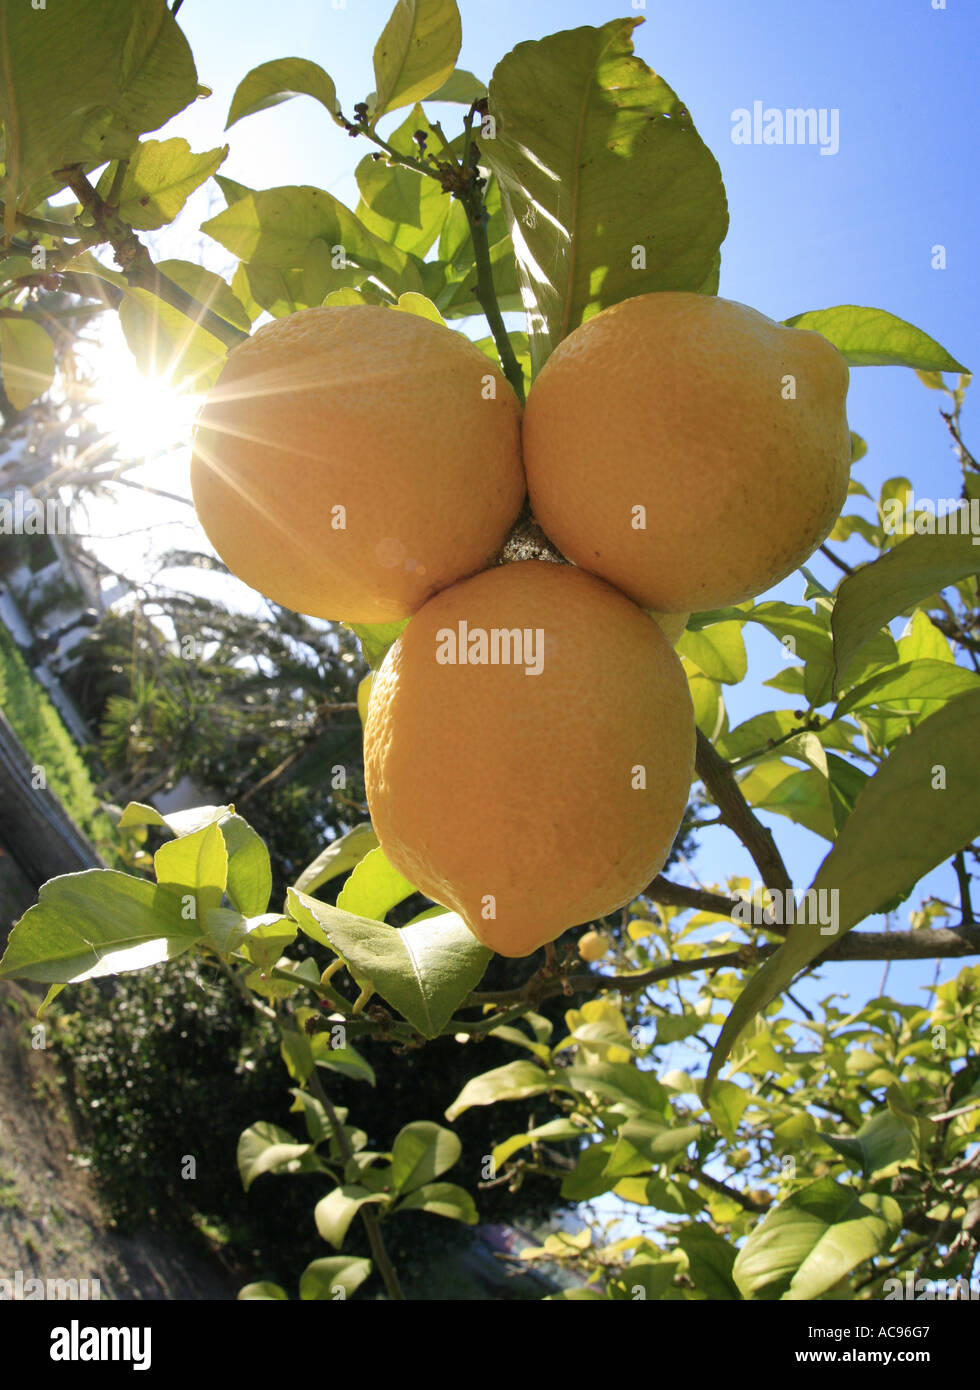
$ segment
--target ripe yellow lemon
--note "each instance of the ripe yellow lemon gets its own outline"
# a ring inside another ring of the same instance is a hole
[[[192,492],[199,519],[220,557],[238,577],[278,603],[314,617],[368,623],[406,618],[435,592],[491,563],[520,509],[525,491],[519,440],[520,404],[499,370],[462,334],[410,313],[366,306],[310,308],[269,323],[232,352],[199,418],[191,470]]]
[[[610,945],[608,941],[601,933],[594,931],[588,931],[579,938],[577,945],[579,956],[587,962],[594,963],[600,961],[609,953]]]
[[[504,956],[526,956],[570,927],[615,910],[635,897],[664,865],[685,809],[694,766],[695,728],[687,682],[679,659],[652,619],[612,587],[572,566],[529,560],[498,566],[439,593],[414,616],[379,668],[372,686],[364,736],[365,781],[374,829],[389,860],[427,896],[462,915],[478,939]]]
[[[567,558],[614,584],[645,607],[669,612],[702,610],[736,603],[763,592],[802,564],[829,532],[846,498],[851,450],[844,403],[850,374],[841,354],[816,332],[783,327],[745,305],[711,296],[667,291],[639,296],[609,307],[573,331],[551,355],[530,390],[522,430],[529,497],[537,521]]]

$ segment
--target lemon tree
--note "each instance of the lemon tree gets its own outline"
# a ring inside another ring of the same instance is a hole
[[[800,978],[854,960],[969,958],[980,951],[972,888],[980,832],[977,548],[970,528],[980,477],[961,430],[967,368],[927,333],[887,310],[839,304],[788,316],[776,340],[812,343],[842,392],[843,367],[904,366],[942,400],[962,468],[962,502],[948,517],[915,505],[911,480],[894,477],[874,499],[860,481],[864,441],[848,431],[849,491],[839,518],[840,489],[775,563],[698,604],[696,560],[673,559],[678,587],[634,595],[687,624],[667,623],[695,722],[694,815],[731,830],[751,857],[759,878],[696,887],[654,871],[613,916],[575,923],[511,991],[480,991],[490,954],[434,881],[417,884],[364,826],[331,846],[274,902],[266,847],[230,802],[171,817],[133,803],[118,827],[149,845],[137,873],[98,870],[51,880],[10,934],[0,978],[46,984],[45,1011],[69,984],[157,965],[201,960],[229,975],[278,1036],[296,1121],[289,1130],[260,1118],[241,1136],[237,1157],[242,1184],[312,1173],[321,1191],[310,1216],[329,1251],[299,1277],[301,1300],[348,1297],[363,1286],[402,1296],[383,1232],[407,1210],[475,1224],[481,1185],[543,1172],[571,1204],[611,1194],[655,1220],[655,1233],[607,1242],[598,1223],[524,1254],[578,1272],[582,1299],[864,1299],[897,1270],[969,1278],[977,1254],[980,1011],[976,965],[911,1005],[884,995],[850,1015],[829,999],[794,1023],[785,1004]],[[301,96],[363,147],[355,208],[314,186],[250,188],[220,173],[229,146],[203,151],[154,133],[204,92],[179,21],[162,0],[100,0],[83,24],[70,6],[0,5],[4,155],[0,265],[0,375],[11,412],[58,388],[46,292],[61,290],[70,322],[114,310],[138,362],[166,353],[173,377],[205,392],[303,312],[368,314],[399,342],[481,318],[476,348],[453,342],[452,352],[535,412],[581,333],[631,319],[641,298],[698,297],[714,312],[728,213],[720,169],[679,95],[632,51],[636,16],[519,44],[482,77],[457,68],[462,24],[455,0],[400,0],[374,49],[375,91],[347,91],[309,54],[271,59],[243,76],[228,113],[229,142],[271,105]],[[414,1049],[448,1036],[463,1046],[488,1033],[515,1049],[507,1065],[474,1073],[445,1114],[404,1125],[382,1152],[329,1097],[330,1072],[373,1082],[367,1045]],[[311,506],[287,478],[265,501],[270,527],[239,538],[277,584],[311,571]],[[199,228],[235,262],[227,279],[185,260],[155,263],[141,234],[179,220],[189,194],[212,178],[226,205]],[[385,443],[459,443],[451,374],[446,418],[435,393],[424,424],[369,393],[354,435],[369,446],[379,418]],[[773,702],[732,726],[724,693],[747,678],[746,630],[771,640]],[[455,1121],[472,1107],[503,1104],[499,1142],[481,1174],[460,1173]],[[344,612],[376,671],[422,597],[415,589],[399,608]],[[503,559],[588,561],[588,497],[568,554],[524,512]],[[761,590],[822,538],[829,522],[833,588],[807,570],[800,603],[768,600]],[[810,883],[794,884],[762,811],[783,816],[823,841]],[[926,874],[946,863],[955,872],[956,901],[923,900],[908,930],[874,932],[861,924],[908,901]],[[664,535],[696,534],[714,563],[731,539],[720,522],[665,516]],[[628,744],[636,673],[609,659],[604,709],[620,708]],[[623,846],[591,807],[595,843],[566,869],[616,864]],[[521,788],[532,849],[555,828],[533,785]],[[593,409],[574,384],[543,416],[553,431]],[[836,406],[807,427],[839,465],[842,426]],[[666,1050],[691,1038],[703,1049],[686,1072],[665,1065]],[[387,919],[422,886],[437,896],[398,928]],[[380,518],[405,476],[371,482]],[[539,1009],[558,996],[569,1005],[557,1033]],[[521,501],[517,484],[490,530],[503,532]],[[241,1297],[280,1300],[286,1289],[256,1281]],[[381,331],[360,376],[385,365]],[[832,548],[854,538],[865,548],[852,564]],[[579,722],[586,744],[592,709],[555,711]],[[609,633],[598,629],[590,642],[600,664]],[[466,568],[491,561],[492,536]],[[421,744],[411,753],[422,780],[428,754]],[[671,789],[673,830],[685,789]],[[724,438],[724,412],[703,424]],[[436,837],[454,833],[449,805]],[[451,525],[444,496],[433,515]]]

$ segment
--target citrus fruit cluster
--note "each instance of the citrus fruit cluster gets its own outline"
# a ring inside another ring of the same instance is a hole
[[[423,317],[376,307],[313,308],[270,323],[233,351],[198,420],[191,485],[199,519],[231,571],[277,602],[314,616],[363,624],[412,618],[374,676],[364,733],[365,784],[374,827],[388,859],[427,896],[461,915],[477,938],[505,956],[525,956],[572,926],[606,915],[632,900],[663,867],[683,816],[694,771],[696,732],[686,677],[673,647],[691,611],[735,603],[763,591],[798,567],[827,535],[846,497],[851,449],[844,407],[849,371],[836,349],[816,333],[781,327],[750,308],[714,297],[667,292],[641,296],[605,309],[564,338],[533,383],[525,411],[493,362],[465,337]],[[527,491],[536,521],[571,564],[529,560],[495,564]]]

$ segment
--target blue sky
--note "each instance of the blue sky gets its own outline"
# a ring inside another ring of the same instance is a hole
[[[817,6],[776,0],[651,0],[638,4],[462,0],[463,44],[459,64],[488,79],[494,65],[516,42],[628,15],[646,20],[635,32],[636,52],[679,93],[723,169],[732,225],[724,246],[720,292],[777,318],[845,302],[882,307],[920,326],[969,366],[980,360],[974,251],[979,210],[972,147],[980,104],[974,56],[980,41],[980,7],[955,0],[937,10],[938,0],[822,0]],[[209,0],[186,0],[178,17],[195,53],[200,80],[215,92],[172,121],[166,134],[183,134],[197,150],[230,141],[231,153],[222,171],[254,187],[311,182],[354,204],[353,170],[366,149],[339,130],[312,100],[303,97],[243,121],[224,136],[223,125],[235,86],[251,67],[275,57],[313,58],[330,72],[347,111],[374,86],[371,53],[391,9],[391,0]],[[848,409],[851,427],[867,439],[869,452],[855,472],[873,494],[890,475],[910,475],[920,496],[953,497],[960,491],[958,469],[936,409],[943,400],[900,367],[853,370]],[[839,152],[827,157],[815,146],[737,145],[732,142],[733,112],[758,100],[766,107],[816,107],[839,112]],[[763,708],[791,704],[790,698],[758,686],[781,665],[775,639],[749,632],[750,681],[725,693],[732,725]],[[809,882],[828,845],[782,818],[762,816],[772,825],[798,885]],[[756,877],[746,855],[728,831],[705,831],[696,870],[708,881],[736,871]],[[883,966],[837,967],[803,997],[850,987],[854,998],[877,993]],[[888,989],[909,997],[934,976],[932,962],[892,966]],[[157,253],[199,258],[187,245],[187,221],[155,239]],[[803,581],[793,577],[771,595],[799,602]],[[928,881],[943,896],[954,898],[953,876],[940,872]],[[818,557],[812,568],[833,588],[837,573]],[[932,247],[945,246],[947,269],[932,269]],[[226,265],[221,247],[202,253],[216,270]],[[896,929],[907,925],[905,908],[892,920]],[[850,558],[869,558],[858,541]],[[196,198],[193,208],[202,219],[207,209]]]

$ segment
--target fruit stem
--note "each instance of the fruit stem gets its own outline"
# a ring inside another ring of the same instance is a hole
[[[497,301],[493,280],[487,231],[486,209],[480,189],[473,184],[464,198],[477,272],[477,297],[491,330],[498,353],[503,372],[522,404],[525,399],[523,370],[518,362]]]

